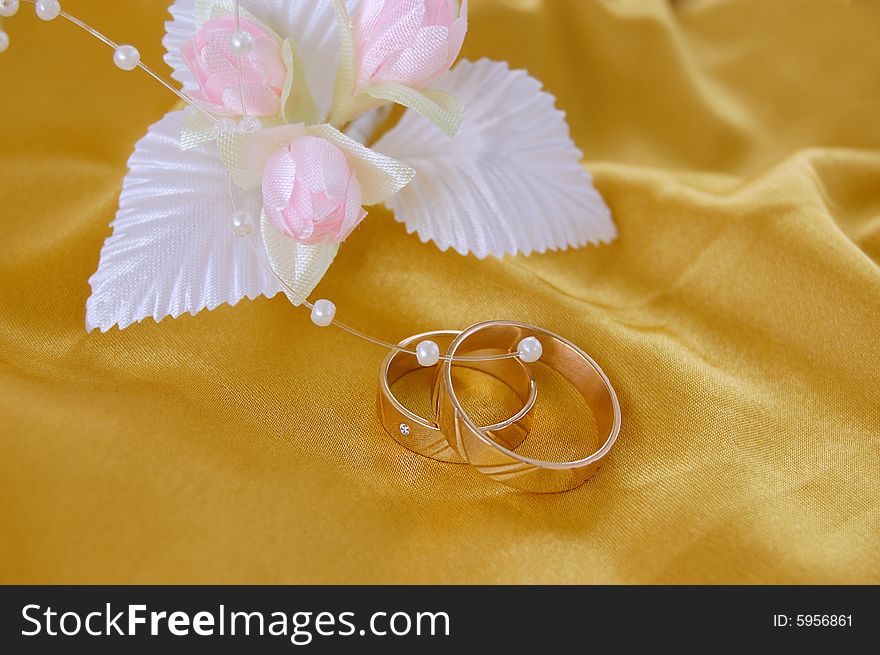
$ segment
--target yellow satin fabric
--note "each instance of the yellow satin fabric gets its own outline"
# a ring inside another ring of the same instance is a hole
[[[176,102],[143,75],[118,72],[108,51],[65,23],[38,23],[28,5],[6,25],[13,47],[0,57],[0,277],[0,578],[4,582],[615,583],[880,582],[880,37],[880,2],[852,0],[694,1],[474,0],[466,56],[505,59],[542,79],[559,101],[620,229],[614,245],[536,256],[479,261],[423,244],[387,215],[376,211],[344,246],[316,296],[335,299],[341,318],[388,339],[495,318],[531,321],[555,330],[584,346],[602,364],[619,391],[625,423],[611,460],[591,482],[573,493],[527,496],[491,483],[472,470],[435,463],[406,452],[381,430],[374,415],[375,376],[384,352],[334,329],[320,330],[281,296],[103,334],[84,331],[84,305],[134,142]],[[165,2],[135,0],[113,7],[96,0],[70,0],[67,8],[121,41],[136,43],[148,63],[160,62]]]

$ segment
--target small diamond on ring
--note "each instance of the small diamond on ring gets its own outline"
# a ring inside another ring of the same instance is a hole
[[[399,426],[399,430],[402,435],[405,436],[409,436],[411,432],[411,430],[410,426],[406,423],[401,423]]]

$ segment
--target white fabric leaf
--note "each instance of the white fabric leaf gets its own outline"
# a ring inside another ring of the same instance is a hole
[[[187,65],[181,51],[183,44],[193,38],[196,32],[195,21],[195,0],[177,0],[168,8],[173,20],[166,21],[165,25],[166,33],[162,41],[166,53],[163,59],[172,70],[171,77],[181,84],[185,92],[190,93],[199,88],[195,76]]]
[[[332,0],[241,0],[240,7],[252,14],[282,37],[294,40],[297,52],[303,63],[308,84],[315,102],[322,114],[329,113],[339,55],[339,36]],[[189,92],[198,88],[196,80],[186,64],[180,52],[181,45],[194,36],[196,29],[195,0],[176,0],[169,9],[173,20],[166,22],[166,35],[162,42],[166,50],[165,61],[173,70],[172,77],[183,85],[184,89]],[[347,0],[347,7],[353,12],[357,4],[357,0]]]
[[[374,145],[374,149],[413,167],[417,177],[404,189],[385,203],[410,232],[417,232],[423,241],[433,240],[442,251],[452,247],[460,253],[480,256],[539,252],[614,240],[616,232],[609,209],[593,185],[591,176],[580,163],[582,155],[572,141],[563,112],[555,109],[555,97],[541,90],[541,84],[522,70],[510,70],[507,64],[484,59],[476,62],[462,61],[434,85],[460,99],[465,107],[465,117],[455,138],[451,138],[414,111],[406,111],[400,122]]]
[[[245,237],[235,236],[231,228],[232,207],[227,173],[213,144],[205,144],[182,153],[178,140],[184,112],[178,111],[169,114],[150,128],[146,136],[139,141],[128,163],[130,171],[124,180],[119,209],[113,224],[113,234],[104,243],[98,269],[90,280],[93,295],[87,300],[86,325],[88,331],[98,328],[105,332],[118,323],[120,329],[149,316],[158,321],[168,315],[176,317],[186,312],[194,314],[204,308],[213,309],[224,303],[234,305],[244,297],[273,296],[282,290],[280,284],[259,260]],[[258,222],[262,204],[259,189],[251,192],[236,192],[236,203],[255,217],[252,235],[256,248],[263,249]]]

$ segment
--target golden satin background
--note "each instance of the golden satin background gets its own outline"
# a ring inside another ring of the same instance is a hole
[[[534,322],[569,337],[595,355],[617,387],[625,420],[610,462],[582,489],[561,495],[528,496],[491,483],[474,471],[413,456],[381,431],[374,414],[375,376],[384,352],[336,330],[319,330],[280,296],[102,334],[84,331],[84,304],[134,143],[176,100],[143,75],[119,72],[106,49],[66,23],[38,23],[29,5],[5,24],[13,45],[0,59],[0,209],[3,239],[0,257],[0,561],[2,582],[109,583],[284,582],[307,583],[791,583],[880,582],[880,267],[880,1],[684,1],[474,0],[465,56],[506,59],[538,76],[556,96],[621,231],[615,244],[561,253],[481,261],[424,245],[385,213],[375,211],[344,247],[315,296],[335,299],[342,318],[387,339],[499,317]],[[147,63],[159,64],[166,2],[67,0],[64,7],[121,41],[136,43]]]

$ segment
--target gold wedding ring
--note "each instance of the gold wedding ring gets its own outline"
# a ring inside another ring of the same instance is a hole
[[[406,374],[422,368],[413,354],[399,350],[390,352],[383,362],[379,375],[378,406],[379,417],[384,429],[397,441],[407,449],[433,459],[450,463],[466,463],[450,445],[438,428],[435,420],[422,417],[404,406],[393,393],[391,387]],[[527,437],[530,420],[530,412],[535,403],[537,391],[529,369],[517,359],[465,362],[458,365],[484,372],[505,383],[517,396],[522,403],[522,408],[511,417],[499,423],[480,429],[487,435],[510,448],[515,448]],[[437,343],[442,353],[455,340],[460,331],[436,331],[410,337],[399,343],[405,349],[424,340],[431,340]],[[435,373],[434,386],[434,397],[439,397],[440,380]],[[498,350],[490,345],[483,350],[487,353],[502,354],[509,351]],[[439,373],[442,361],[434,369]]]
[[[522,455],[477,425],[463,408],[455,390],[452,371],[458,363],[441,362],[441,383],[438,388],[438,425],[450,448],[485,475],[508,486],[531,492],[559,492],[574,489],[591,477],[602,463],[617,439],[621,424],[621,413],[617,395],[606,375],[593,359],[570,341],[542,328],[515,322],[492,321],[475,325],[465,330],[454,339],[447,351],[448,357],[461,357],[489,351],[516,352],[519,342],[526,337],[536,337],[544,348],[540,362],[554,369],[574,385],[592,413],[600,436],[604,438],[604,443],[593,453],[581,459],[561,462],[546,461]],[[565,439],[569,435],[559,434],[554,438]]]

